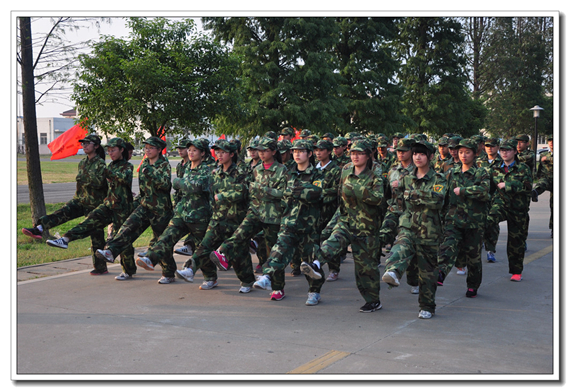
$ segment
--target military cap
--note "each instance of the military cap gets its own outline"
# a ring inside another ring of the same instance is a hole
[[[291,150],[302,150],[313,151],[313,143],[308,140],[304,140],[300,139],[299,140],[295,140],[294,144],[292,145]]]
[[[281,154],[282,154],[286,152],[291,149],[292,145],[292,143],[288,140],[282,140],[277,143],[277,148]]]
[[[500,145],[500,149],[511,149],[516,150],[517,146],[517,141],[512,139],[506,139],[502,141]]]
[[[354,141],[351,146],[351,151],[370,152],[371,150],[370,144],[369,144],[367,140],[363,139],[359,139],[359,140]]]
[[[332,142],[333,142],[333,147],[346,146],[348,143],[346,138],[341,136],[337,136],[339,137],[334,138]]]
[[[414,139],[414,143],[413,143],[412,147],[419,145],[422,145],[426,147],[431,154],[435,153],[435,147],[431,143],[426,140],[422,139]]]
[[[311,131],[308,129],[303,129],[300,134],[300,137],[307,137],[311,135]]]
[[[446,133],[442,136],[449,138],[449,139],[455,136],[457,136],[453,133],[450,132]]]
[[[314,135],[309,135],[307,138],[307,140],[311,141],[314,144],[316,144],[319,140],[318,136]]]
[[[277,140],[278,138],[278,136],[276,132],[273,131],[269,131],[265,133],[264,137],[273,138],[271,139]]]
[[[218,149],[222,150],[226,152],[233,153],[237,151],[237,145],[228,141],[224,139],[217,139],[212,148],[213,149]]]
[[[396,138],[401,139],[405,137],[403,133],[397,132],[399,133],[395,133],[392,137],[392,138]]]
[[[231,142],[229,143],[235,144],[236,146],[236,151],[239,150],[241,150],[242,145],[240,140],[238,139],[233,139],[229,141]]]
[[[286,127],[281,130],[280,135],[289,135],[293,136],[295,135],[295,131],[290,127]]]
[[[398,151],[407,151],[411,150],[411,148],[414,142],[415,141],[409,138],[402,138],[400,139],[399,140],[396,149]]]
[[[200,139],[189,140],[187,145],[189,146],[187,147],[193,146],[199,150],[208,152],[210,148],[209,142],[207,139],[203,138],[198,138]]]
[[[116,137],[109,140],[105,146],[106,147],[112,147],[127,148],[127,146],[123,139]]]
[[[178,142],[175,148],[187,148],[189,140],[187,139],[181,138]]]
[[[413,134],[411,137],[412,139],[417,140],[422,140],[427,141],[427,136],[423,134]]]
[[[160,150],[164,150],[162,149],[166,148],[166,142],[163,140],[155,136],[152,136],[143,142],[144,144],[148,144],[155,147],[159,148]]]
[[[262,137],[259,141],[255,149],[260,150],[266,150],[268,149],[273,150],[277,150],[277,141],[271,138],[266,137]]]
[[[330,138],[331,140],[335,137],[334,136],[332,133],[328,132],[326,133],[322,136],[323,140],[325,138]]]
[[[320,149],[324,149],[332,151],[334,147],[333,143],[331,141],[327,140],[319,140],[315,147],[316,148]]]
[[[463,138],[459,136],[454,136],[449,139],[449,141],[448,148],[453,149],[455,149],[459,147],[459,143]]]
[[[101,140],[99,136],[96,134],[89,134],[82,139],[78,141],[80,143],[85,141],[95,143],[93,144],[99,145],[101,144]]]
[[[485,146],[498,146],[500,143],[499,139],[491,137],[492,138],[488,138],[485,142]]]
[[[485,137],[481,135],[475,135],[471,136],[471,139],[477,143],[481,143],[485,141]]]
[[[378,148],[379,144],[374,138],[365,138],[365,139],[369,144],[371,148],[375,150],[376,149]],[[387,144],[386,145],[387,147]]]
[[[465,139],[460,140],[458,144],[458,148],[459,148],[463,147],[471,149],[475,154],[477,151],[477,145],[475,141],[469,138],[463,138]]]
[[[378,147],[387,147],[389,143],[388,139],[386,136],[382,135],[377,138]]]
[[[520,135],[515,136],[515,140],[519,141],[528,142],[530,141],[530,139],[528,135],[522,134],[518,134]]]
[[[553,141],[553,135],[549,135],[548,137],[547,135],[547,141]]]
[[[442,146],[446,146],[449,145],[449,138],[444,136],[440,138],[438,142],[438,145]]]
[[[259,141],[258,139],[252,139],[249,144],[247,148],[245,149],[256,149],[257,145]]]

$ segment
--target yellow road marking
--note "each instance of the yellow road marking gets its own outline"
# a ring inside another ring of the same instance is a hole
[[[347,356],[351,353],[333,350],[324,355],[301,366],[287,373],[290,374],[309,374],[316,373],[321,370],[329,366]]]
[[[547,247],[546,247],[539,251],[534,253],[527,257],[525,257],[523,264],[527,264],[531,262],[544,256],[549,253],[553,251],[553,246],[551,245]]]

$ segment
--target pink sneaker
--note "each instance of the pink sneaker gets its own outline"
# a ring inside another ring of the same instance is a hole
[[[285,297],[284,292],[285,291],[279,290],[275,291],[273,291],[271,295],[271,300],[278,301],[282,300]]]
[[[511,278],[511,281],[518,282],[520,282],[522,279],[522,275],[520,274],[513,274]]]
[[[224,254],[217,251],[212,251],[210,254],[210,260],[217,266],[220,271],[227,271],[229,266],[229,265],[226,258]]]

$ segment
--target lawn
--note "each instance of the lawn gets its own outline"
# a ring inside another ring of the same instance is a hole
[[[90,238],[87,238],[71,242],[67,250],[57,248],[48,246],[43,240],[32,239],[22,233],[22,228],[28,228],[33,226],[29,204],[19,204],[17,207],[17,267],[27,266],[87,256],[91,254],[90,245]],[[58,232],[62,235],[67,231],[84,220],[82,217],[63,224],[60,226],[50,229],[50,233],[54,235]],[[149,227],[134,243],[134,247],[146,247],[152,237],[152,231]],[[48,214],[52,213],[65,204],[63,203],[57,203],[55,204],[46,204],[46,210]]]

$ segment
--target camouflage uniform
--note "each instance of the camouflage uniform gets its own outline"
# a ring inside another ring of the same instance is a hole
[[[153,232],[153,237],[149,245],[152,246],[158,239],[166,227],[172,215],[171,184],[171,165],[161,154],[157,161],[152,165],[146,157],[139,168],[139,193],[134,200],[134,210],[124,222],[117,233],[107,243],[105,247],[115,256],[123,252],[150,226]],[[165,147],[164,141],[154,136],[148,139],[143,143],[155,146],[161,150]],[[136,265],[132,269],[124,271],[130,275],[136,274]],[[126,270],[127,265],[123,265]]]
[[[477,290],[481,284],[482,278],[481,247],[481,239],[485,224],[487,212],[487,202],[490,198],[489,194],[490,182],[488,170],[482,168],[478,168],[475,164],[463,173],[462,168],[455,168],[447,174],[447,191],[448,205],[445,217],[445,222],[443,240],[439,248],[438,259],[439,269],[445,277],[459,258],[463,259],[457,262],[457,267],[467,266],[467,288]],[[467,139],[460,141],[460,146],[472,149],[475,154],[477,150],[476,144]],[[454,188],[460,188],[460,195],[455,195]]]
[[[333,160],[335,160],[340,168],[342,169],[346,164],[351,163],[350,155],[344,154],[340,157],[339,157],[334,154],[332,156]],[[333,139],[333,147],[346,146],[348,143],[346,138],[340,136]]]
[[[103,203],[89,213],[86,219],[81,223],[64,234],[70,241],[81,239],[87,237],[111,224],[113,228],[112,236],[114,236],[130,214],[132,210],[132,204],[133,200],[131,187],[132,185],[133,165],[124,159],[110,162],[106,168],[104,175],[108,184],[108,191]],[[124,272],[136,270],[134,258],[134,250],[131,244],[121,254],[121,264]],[[119,138],[113,138],[107,143],[106,147],[116,147],[126,148],[124,141]],[[95,257],[96,261],[94,266],[97,271],[102,272],[107,270],[107,265],[105,261]]]
[[[107,195],[108,187],[105,175],[106,167],[104,159],[96,155],[90,159],[86,157],[79,162],[78,167],[78,173],[76,177],[76,191],[74,197],[70,200],[61,208],[49,215],[40,217],[35,225],[42,225],[45,232],[49,229],[82,216],[86,216],[101,204]],[[94,255],[98,249],[102,249],[105,244],[104,230],[101,228],[90,232],[92,257],[93,266],[98,271],[102,271],[107,269],[106,264],[100,260]],[[89,141],[100,146],[100,139],[95,133],[87,136],[78,142]]]
[[[345,165],[341,171],[340,188],[341,201],[339,208],[339,218],[329,238],[325,240],[315,254],[321,265],[335,260],[347,246],[351,245],[355,265],[354,269],[357,287],[361,295],[367,303],[380,302],[380,277],[378,267],[378,262],[380,251],[380,244],[378,239],[379,219],[379,207],[384,197],[384,188],[383,179],[372,170],[367,167],[358,176],[354,172],[354,164]],[[372,151],[365,141],[356,141],[352,147],[352,151]]]
[[[399,219],[398,233],[390,256],[386,261],[385,272],[393,271],[400,279],[411,263],[417,262],[418,268],[419,302],[420,310],[428,311],[433,314],[435,310],[435,294],[437,286],[438,271],[437,266],[437,253],[442,234],[441,211],[444,205],[447,184],[444,175],[435,172],[431,166],[429,170],[422,178],[417,178],[417,168],[407,175],[403,176],[399,184],[397,192],[401,195],[400,200],[392,204],[388,213],[397,215],[385,217],[388,223],[398,217]],[[427,146],[432,154],[435,148],[425,141],[417,142]],[[385,222],[382,227],[383,231],[387,227]],[[381,235],[381,240],[385,240],[385,235]]]
[[[387,151],[385,158],[384,156],[383,158],[379,151],[377,157],[377,158],[380,163],[384,163],[385,167],[385,172],[389,171],[388,170],[397,159],[396,155],[393,152]],[[383,148],[387,148],[389,143],[387,137],[385,136],[380,136],[377,140],[378,144],[378,148],[382,147]]]
[[[182,178],[187,167],[191,163],[181,160],[176,167],[176,178]],[[180,189],[175,189],[173,196],[173,209],[175,209],[178,203],[182,197]],[[194,251],[196,248],[196,243],[192,240],[192,236],[188,235],[184,241],[184,246],[186,246]],[[177,148],[188,148],[189,140],[181,139],[176,147]]]
[[[535,189],[537,193],[537,196],[541,194],[545,191],[550,191],[550,212],[549,229],[553,230],[553,192],[554,160],[552,151],[548,151],[541,153],[539,161],[540,161],[539,166],[537,172],[537,176],[538,180],[535,185]],[[550,141],[553,139],[550,135],[547,140]],[[546,160],[542,161],[545,156]]]
[[[508,232],[507,247],[507,254],[509,262],[509,274],[522,274],[525,249],[525,243],[528,232],[528,205],[532,188],[532,179],[530,171],[526,165],[515,160],[511,166],[506,166],[504,162],[501,166],[494,167],[491,172],[491,179],[497,190],[493,196],[492,205],[487,218],[487,224],[495,225],[502,221],[507,221]],[[516,145],[510,140],[501,142],[501,149],[512,149],[516,150]],[[506,185],[504,189],[500,189],[496,186],[503,181]]]

